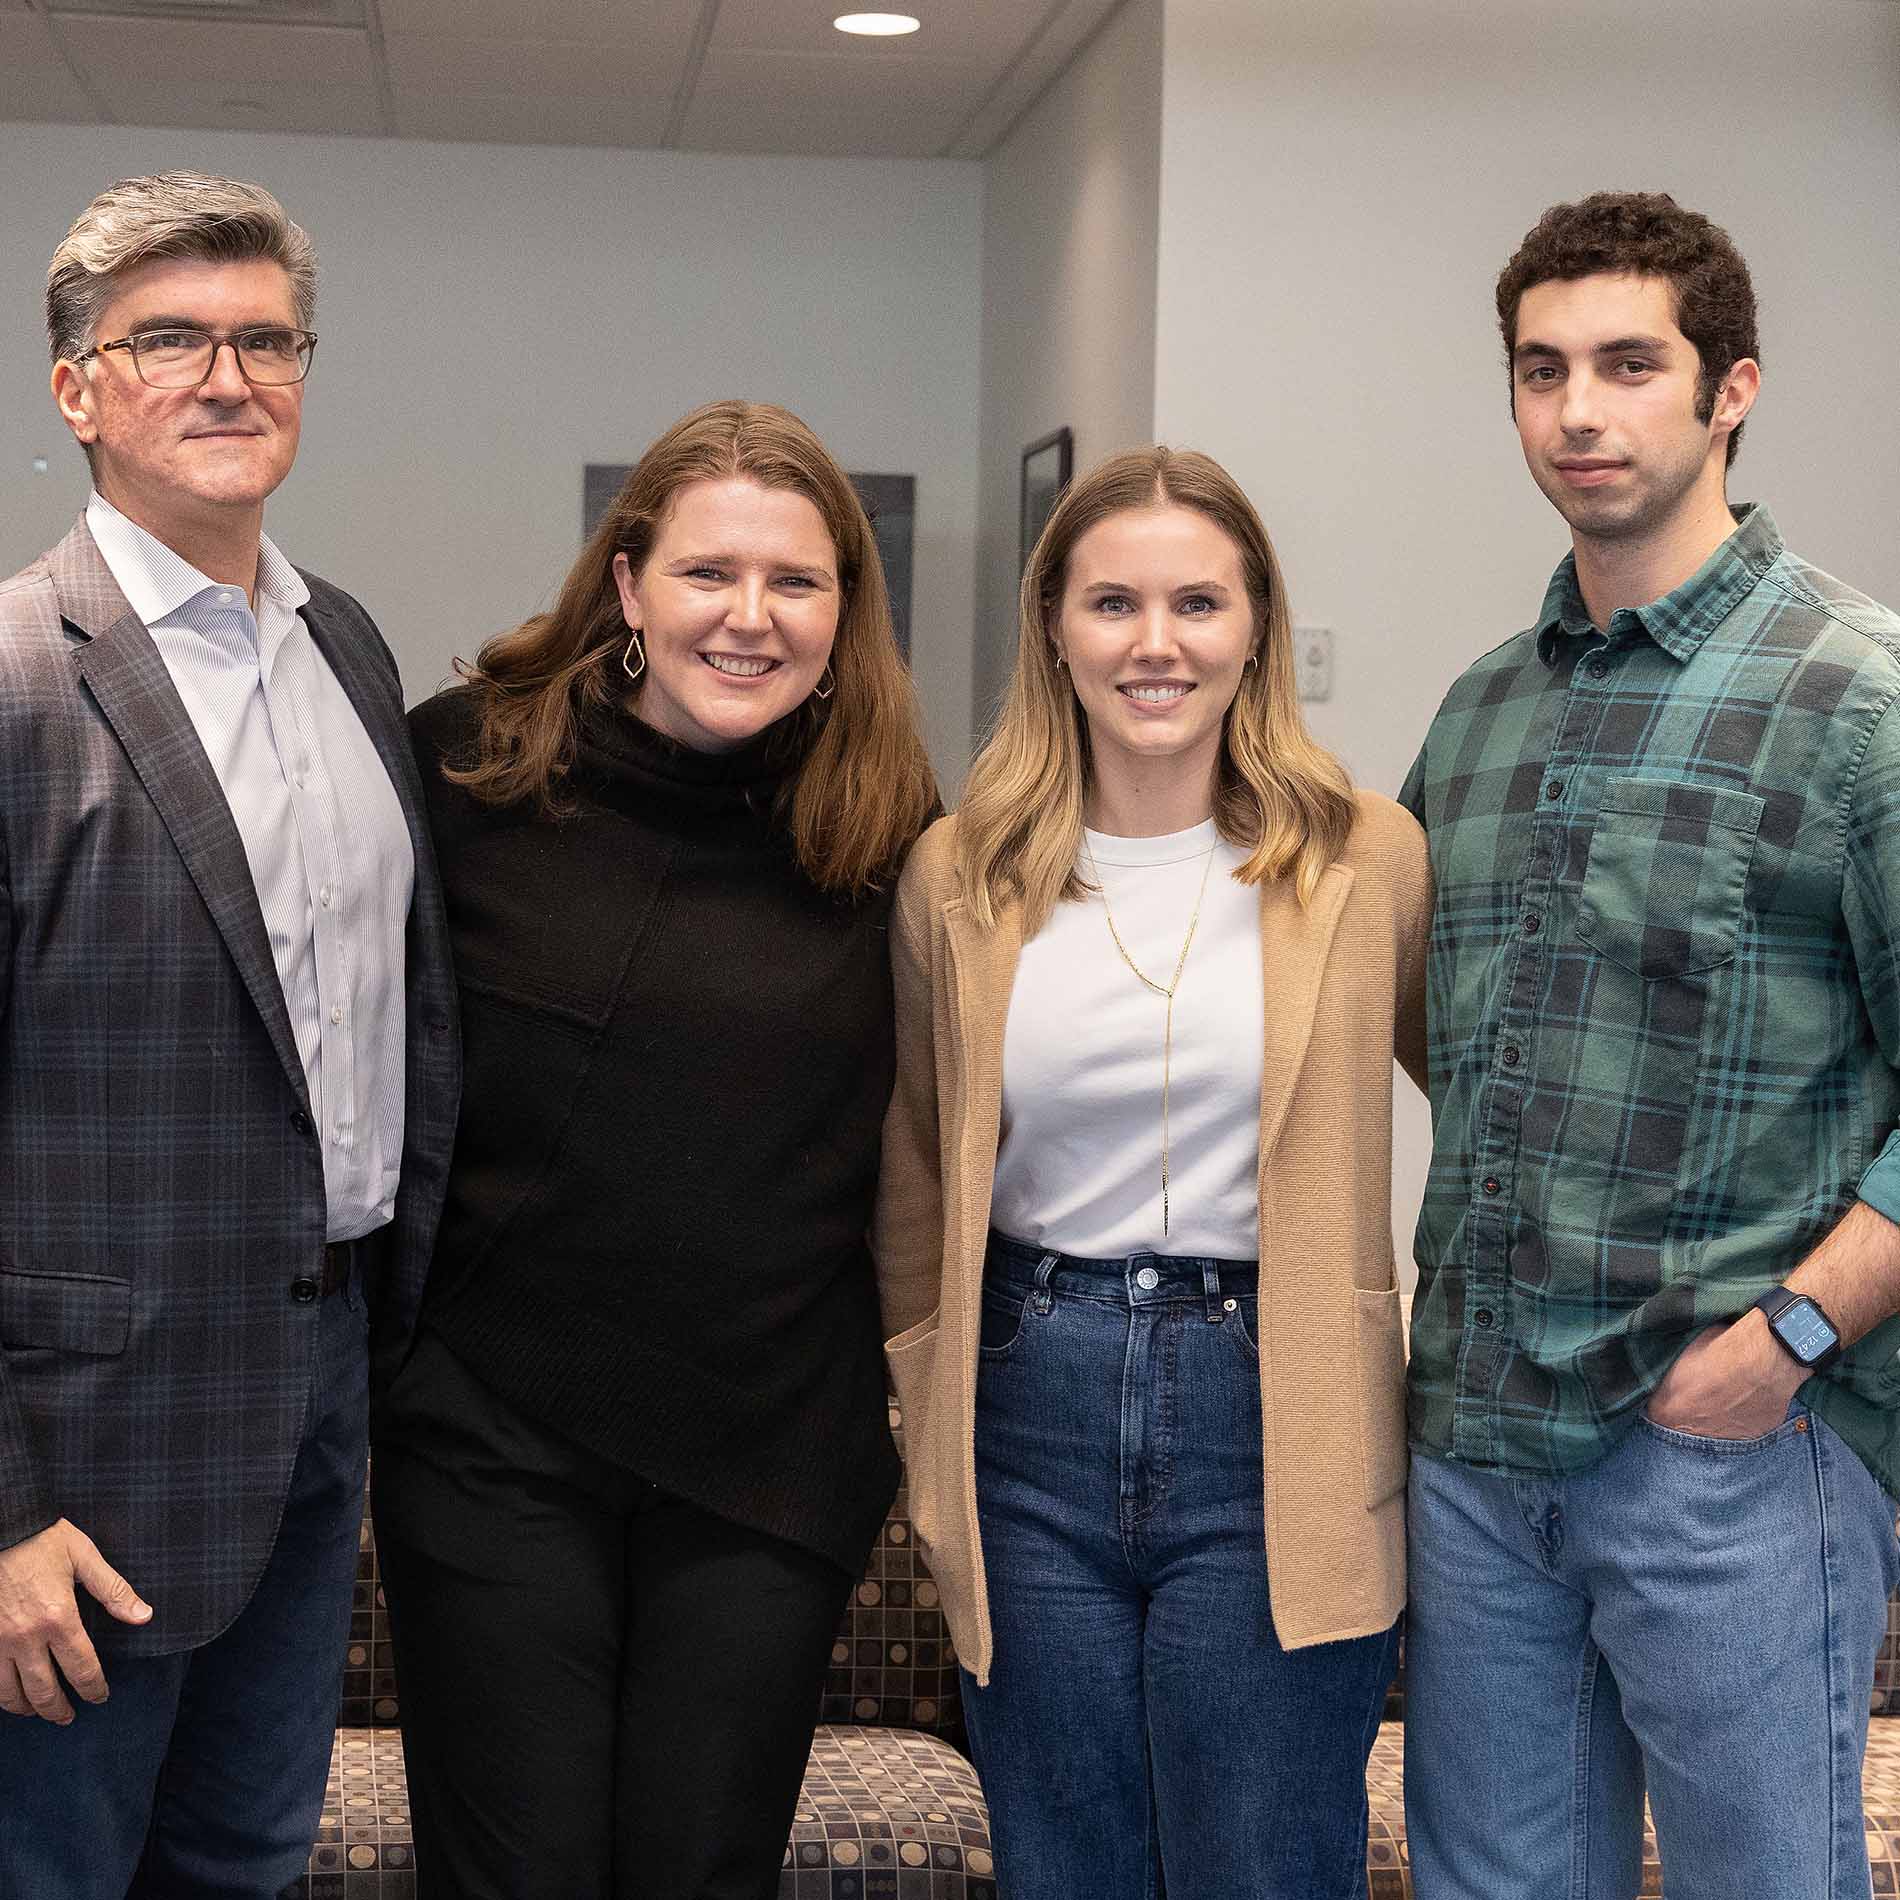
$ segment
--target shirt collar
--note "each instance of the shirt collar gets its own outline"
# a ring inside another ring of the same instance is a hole
[[[1686,663],[1782,553],[1785,545],[1766,505],[1743,503],[1733,509],[1737,528],[1688,579],[1671,592],[1637,609],[1618,609],[1605,633],[1639,630],[1675,660]],[[1556,663],[1558,640],[1567,637],[1589,637],[1597,632],[1582,601],[1573,553],[1565,555],[1552,576],[1535,629],[1536,651],[1548,666]]]
[[[225,591],[166,544],[126,517],[94,490],[84,511],[88,528],[129,605],[148,628],[170,618],[202,594]],[[267,536],[261,536],[256,590],[260,609],[268,602],[293,616],[311,597],[307,585]]]

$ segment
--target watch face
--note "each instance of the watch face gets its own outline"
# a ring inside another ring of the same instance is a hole
[[[1832,1325],[1811,1300],[1801,1298],[1796,1300],[1774,1324],[1775,1331],[1793,1354],[1804,1364],[1812,1364],[1837,1343],[1838,1337]]]

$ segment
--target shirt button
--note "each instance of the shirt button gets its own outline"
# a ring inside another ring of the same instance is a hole
[[[1144,1290],[1153,1290],[1159,1283],[1160,1276],[1153,1267],[1145,1267],[1137,1271],[1135,1278],[1136,1284]]]
[[[1494,1197],[1502,1192],[1502,1184],[1498,1177],[1488,1176],[1481,1182],[1482,1190],[1485,1195]]]
[[[342,1006],[332,1006],[330,1013],[330,1020],[333,1025],[341,1025],[344,1014]]]
[[[1564,790],[1564,781],[1560,779],[1551,779],[1545,787],[1545,797],[1547,801],[1554,802],[1561,798]]]
[[[1495,1324],[1495,1315],[1492,1309],[1485,1307],[1481,1307],[1474,1313],[1474,1322],[1481,1329],[1489,1329]]]
[[[1521,1052],[1518,1046],[1513,1044],[1505,1044],[1501,1050],[1500,1055],[1501,1062],[1507,1067],[1514,1067],[1518,1065],[1521,1059]]]
[[[1586,671],[1589,677],[1594,680],[1601,680],[1607,676],[1610,670],[1609,664],[1605,660],[1598,658],[1587,663]]]
[[[291,1299],[298,1304],[307,1304],[315,1302],[320,1297],[320,1288],[317,1280],[308,1276],[300,1276],[292,1280],[289,1290]]]
[[[1541,915],[1535,911],[1528,911],[1523,915],[1522,922],[1523,933],[1528,936],[1535,936],[1541,929]]]
[[[333,901],[333,888],[328,884],[321,886],[318,894],[320,903],[326,909],[332,907]]]

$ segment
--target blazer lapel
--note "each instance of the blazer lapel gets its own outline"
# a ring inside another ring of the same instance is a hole
[[[307,1088],[247,858],[223,791],[157,648],[119,589],[83,521],[52,551],[51,566],[62,617],[82,638],[75,652],[75,665],[149,795],[239,972],[302,1105],[309,1110]]]
[[[1310,905],[1301,907],[1289,878],[1261,884],[1261,955],[1265,1002],[1265,1027],[1260,1112],[1260,1163],[1262,1172],[1282,1129],[1311,1038],[1320,986],[1341,913],[1354,881],[1352,868],[1336,863],[1324,872]]]

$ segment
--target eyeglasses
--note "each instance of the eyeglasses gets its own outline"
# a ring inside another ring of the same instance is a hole
[[[213,374],[219,350],[228,343],[233,349],[241,375],[253,385],[278,386],[300,383],[307,374],[317,341],[316,334],[301,329],[262,327],[231,333],[214,333],[191,328],[152,329],[94,345],[78,353],[75,362],[110,351],[127,351],[138,377],[150,387],[165,389],[198,388]]]

